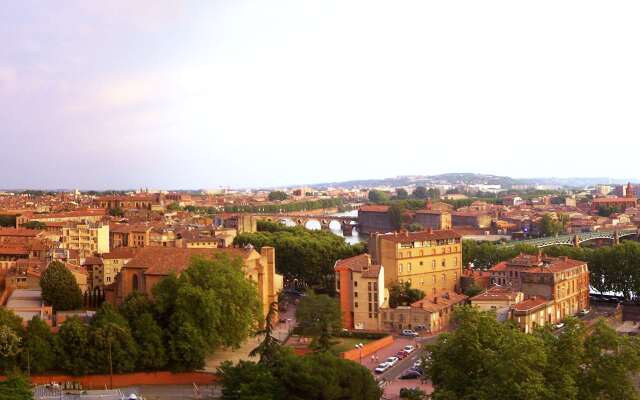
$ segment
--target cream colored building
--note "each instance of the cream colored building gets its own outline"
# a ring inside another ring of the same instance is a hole
[[[95,254],[100,254],[109,252],[109,226],[105,224],[82,223],[68,226],[62,228],[61,245],[62,249],[78,250],[81,258],[89,257]]]
[[[334,267],[336,280],[336,289],[339,294],[343,328],[361,330],[380,330],[379,310],[386,300],[384,282],[384,269],[382,265],[372,265],[371,257],[367,254],[360,255],[337,261]]]
[[[458,292],[460,287],[459,283],[462,273],[462,251],[461,236],[453,230],[428,230],[417,232],[404,232],[388,234],[377,234],[370,243],[370,249],[375,262],[385,266],[385,287],[395,282],[409,282],[412,287],[422,290],[430,298],[441,292]]]

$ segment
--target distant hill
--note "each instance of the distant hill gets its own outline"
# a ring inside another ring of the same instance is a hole
[[[508,189],[515,185],[535,185],[554,186],[570,188],[581,188],[591,186],[598,184],[623,184],[628,181],[625,179],[615,179],[603,177],[547,178],[524,178],[520,179],[503,176],[469,173],[446,173],[437,175],[426,175],[400,176],[392,178],[356,180],[337,182],[329,182],[307,185],[316,188],[338,187],[343,188],[366,188],[384,186],[396,187],[409,185],[413,184],[418,185],[422,184],[427,185],[431,184],[468,185],[476,184],[499,185]]]

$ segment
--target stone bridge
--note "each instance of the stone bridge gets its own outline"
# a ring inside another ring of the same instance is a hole
[[[286,214],[252,214],[258,220],[274,222],[284,222],[288,220],[293,222],[297,226],[301,226],[305,227],[308,222],[313,221],[317,221],[320,225],[322,230],[329,230],[331,222],[335,221],[339,223],[344,236],[351,236],[353,233],[353,229],[357,227],[358,217],[326,215],[312,214]]]
[[[630,229],[625,229],[610,231],[605,231],[587,232],[549,237],[516,241],[510,241],[503,244],[503,246],[509,247],[520,244],[525,244],[535,246],[540,248],[549,246],[560,245],[565,245],[578,246],[583,242],[600,239],[612,241],[615,244],[619,243],[619,240],[624,237],[630,237],[632,236],[638,238],[639,232],[638,228],[628,228]]]

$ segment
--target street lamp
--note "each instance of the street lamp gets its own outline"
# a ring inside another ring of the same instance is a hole
[[[364,345],[361,343],[359,343],[354,346],[359,349],[359,356],[360,364],[362,364],[362,349]]]

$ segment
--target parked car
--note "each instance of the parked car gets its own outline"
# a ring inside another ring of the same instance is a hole
[[[420,368],[422,365],[422,358],[419,358],[414,362],[413,367],[415,369]]]
[[[399,358],[393,356],[388,358],[384,361],[392,366],[395,365],[399,360]]]
[[[584,309],[579,312],[579,315],[584,316],[588,315],[590,313],[590,309]]]
[[[426,325],[423,324],[419,324],[414,326],[414,330],[417,331],[425,330],[426,329]]]
[[[412,353],[415,349],[415,347],[411,345],[406,345],[408,346],[404,346],[403,351],[409,354]]]
[[[392,366],[392,365],[386,362],[384,362],[380,364],[374,369],[375,374],[376,373],[382,373],[384,372]]]
[[[402,350],[396,353],[395,356],[401,360],[407,357],[408,355],[408,353]]]
[[[553,326],[555,328],[553,329],[558,329],[563,328],[565,324],[563,323],[565,322],[560,322],[558,323]]]
[[[410,369],[406,371],[400,376],[400,379],[416,379],[421,377],[423,375],[422,374],[415,370]]]
[[[404,336],[414,337],[418,336],[418,333],[410,329],[404,329],[406,330],[402,330],[401,335]]]

